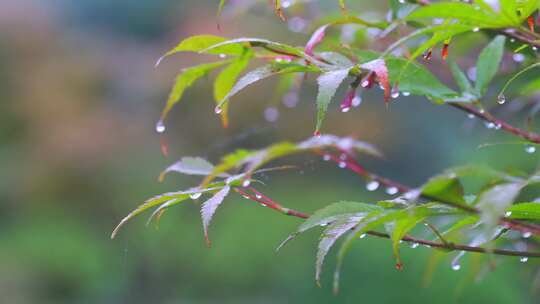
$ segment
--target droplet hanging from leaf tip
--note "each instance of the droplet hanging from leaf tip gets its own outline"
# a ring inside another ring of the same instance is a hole
[[[398,98],[400,94],[399,89],[398,83],[396,82],[393,87],[391,93],[391,97],[395,99],[396,98]]]
[[[498,95],[497,98],[497,102],[502,105],[503,104],[506,102],[506,98],[505,95],[503,95],[502,93]]]
[[[218,105],[219,106],[216,106],[214,110],[215,114],[221,114],[223,110],[223,108]]]
[[[402,271],[403,269],[403,264],[399,262],[395,264],[395,266],[396,270]]]
[[[156,124],[155,129],[157,133],[163,133],[166,129],[166,127],[164,123],[163,119],[160,119]]]
[[[319,130],[315,130],[317,131],[314,131],[313,136],[317,137],[321,137],[321,132]]]

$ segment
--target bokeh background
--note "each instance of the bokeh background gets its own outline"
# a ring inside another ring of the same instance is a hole
[[[217,0],[158,0],[146,1],[110,0],[2,0],[0,10],[0,303],[359,303],[536,303],[540,300],[531,281],[534,262],[523,264],[512,258],[503,259],[496,269],[478,277],[468,263],[476,257],[469,256],[460,271],[451,271],[450,254],[441,256],[436,268],[428,267],[434,261],[428,248],[403,249],[405,269],[396,272],[389,242],[367,238],[358,243],[346,260],[340,295],[331,295],[332,253],[328,259],[321,289],[313,281],[317,232],[307,233],[275,255],[274,249],[300,221],[273,213],[234,194],[226,200],[211,225],[212,249],[205,247],[197,203],[184,204],[166,213],[158,229],[146,226],[143,216],[129,223],[116,239],[110,240],[111,229],[127,213],[146,198],[162,192],[193,187],[199,180],[172,174],[163,184],[156,181],[160,170],[182,156],[203,156],[213,161],[236,148],[257,148],[279,140],[302,140],[312,133],[315,111],[313,78],[303,86],[297,106],[289,107],[273,96],[275,80],[257,84],[237,96],[231,106],[231,126],[224,130],[213,110],[211,77],[198,82],[171,113],[165,138],[169,144],[169,158],[160,153],[160,137],[153,128],[176,73],[182,68],[209,59],[189,54],[174,56],[155,69],[155,60],[181,39],[190,35],[210,33],[231,37],[256,36],[298,45],[304,44],[314,26],[305,19],[291,19],[285,24],[275,17],[266,1],[236,1],[244,10],[225,9],[220,33],[216,27]],[[361,105],[348,113],[340,113],[335,105],[329,113],[325,131],[339,135],[352,135],[377,145],[387,157],[382,160],[366,159],[367,166],[397,180],[415,186],[447,167],[469,163],[486,164],[502,170],[512,165],[529,172],[537,166],[538,156],[524,152],[522,146],[498,146],[478,150],[479,144],[510,139],[500,132],[488,128],[451,108],[433,104],[420,97],[400,97],[386,110],[379,90],[365,94]],[[369,202],[388,197],[382,189],[373,193],[365,191],[363,180],[315,157],[307,156],[288,160],[299,168],[267,175],[263,191],[288,206],[309,212],[341,199]],[[451,53],[464,67],[471,66],[484,41],[477,35],[452,45]],[[340,13],[337,4],[330,1],[312,1],[302,9],[287,11],[293,16],[315,16],[329,12]],[[372,17],[385,17],[385,2],[359,1],[352,6]],[[520,117],[519,106],[510,104],[499,115]],[[434,71],[448,83],[448,71],[443,68]],[[495,100],[486,100],[486,106],[495,106]]]

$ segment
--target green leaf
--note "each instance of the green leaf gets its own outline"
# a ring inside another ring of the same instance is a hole
[[[203,52],[211,54],[220,54],[236,56],[242,55],[244,53],[244,49],[241,45],[235,44],[221,46],[210,48],[215,45],[227,41],[227,39],[221,37],[210,35],[200,35],[196,36],[189,37],[182,41],[175,47],[160,57],[156,63],[156,67],[165,57],[175,54],[179,52]]]
[[[426,183],[422,187],[422,194],[434,200],[439,200],[445,202],[451,202],[459,204],[466,204],[464,197],[463,198],[464,192],[463,187],[461,183],[455,174],[450,173],[436,176],[432,178]]]
[[[475,7],[471,4],[451,2],[443,2],[439,3],[434,3],[421,7],[409,15],[406,19],[407,21],[429,18],[456,19],[462,23],[468,23],[481,28],[498,28],[512,25],[511,21],[505,18],[501,18],[492,10],[485,6],[481,6]]]
[[[213,70],[229,62],[227,61],[222,61],[220,62],[216,62],[204,64],[184,69],[182,71],[176,78],[175,82],[169,96],[161,115],[161,124],[166,118],[166,117],[174,105],[179,102],[183,95],[185,90],[191,86],[195,81],[202,77],[206,75]]]
[[[540,203],[536,202],[529,202],[525,203],[520,203],[513,205],[506,209],[506,212],[511,212],[509,217],[514,219],[533,220],[540,220]]]
[[[394,83],[401,77],[399,81],[399,90],[403,92],[409,92],[412,94],[423,96],[436,99],[447,99],[457,96],[457,93],[449,88],[438,80],[433,74],[422,65],[415,63],[407,64],[407,60],[393,57],[385,58],[389,72],[389,76],[391,83]]]
[[[420,222],[426,218],[426,214],[414,214],[410,216],[399,220],[394,223],[391,235],[392,245],[394,255],[397,261],[398,265],[402,265],[401,259],[399,253],[399,244],[402,238],[412,229]]]
[[[162,181],[167,173],[172,172],[178,172],[183,174],[192,175],[203,175],[205,176],[209,174],[214,170],[214,165],[207,161],[207,160],[200,157],[182,157],[179,161],[171,165],[161,172],[159,180]]]
[[[239,38],[235,39],[229,40],[218,43],[200,51],[201,52],[216,52],[213,50],[227,46],[236,45],[241,45],[246,44],[251,47],[261,47],[271,52],[274,52],[281,55],[286,54],[302,58],[306,56],[301,49],[285,44],[272,41],[266,39],[254,38]]]
[[[476,205],[481,212],[480,216],[483,224],[489,229],[493,229],[498,223],[500,217],[503,216],[506,210],[515,200],[523,187],[523,183],[519,182],[520,183],[505,183],[496,185],[486,190],[478,197]]]
[[[290,63],[282,64],[271,64],[263,66],[249,72],[240,78],[232,88],[227,94],[226,96],[221,99],[217,107],[218,111],[222,109],[228,102],[230,98],[248,86],[256,82],[274,75],[291,73],[311,71],[316,71],[316,67],[308,67],[298,63],[294,63]]]
[[[329,227],[325,229],[321,236],[318,247],[316,258],[316,269],[315,278],[318,285],[320,286],[320,275],[322,271],[322,267],[324,263],[324,259],[331,248],[339,238],[344,234],[352,229],[362,217],[353,216],[346,219],[341,219],[329,225]]]
[[[484,96],[487,90],[489,84],[496,74],[499,68],[502,58],[504,50],[505,37],[499,35],[494,39],[484,48],[480,54],[477,62],[476,71],[476,75],[475,90],[478,96]]]
[[[441,234],[445,235],[450,234],[463,228],[467,226],[471,226],[475,224],[476,224],[479,219],[480,218],[476,215],[471,215],[463,218],[456,222],[445,231]]]
[[[317,80],[318,86],[319,88],[316,102],[317,104],[318,111],[317,115],[316,132],[319,132],[323,122],[329,105],[335,93],[339,86],[345,79],[348,76],[350,68],[344,68],[346,69],[341,69],[327,72],[319,76]]]
[[[202,220],[205,239],[209,247],[210,245],[210,241],[208,235],[208,227],[214,214],[216,210],[223,201],[228,194],[230,190],[230,186],[228,185],[224,187],[212,197],[202,204],[201,211]]]
[[[120,223],[116,226],[111,235],[111,239],[115,237],[121,227],[131,219],[136,216],[152,207],[165,203],[172,201],[179,202],[188,199],[191,195],[195,195],[206,192],[212,191],[216,189],[215,187],[211,187],[204,189],[195,188],[185,191],[164,193],[153,197],[147,200],[142,204],[132,211],[120,221]]]
[[[244,54],[223,69],[217,77],[214,83],[214,98],[217,103],[221,102],[227,95],[231,90],[236,82],[238,77],[247,66],[253,56],[253,51],[249,50]],[[220,114],[222,117],[223,124],[226,128],[228,124],[227,107],[225,106]]]
[[[382,210],[384,209],[376,205],[369,204],[356,202],[346,201],[341,201],[336,203],[331,204],[323,208],[318,210],[301,224],[297,231],[299,233],[304,232],[314,227],[327,224],[335,220],[340,217],[349,217],[356,214],[361,213],[367,213],[378,210]]]
[[[499,96],[504,96],[505,91],[511,83],[521,75],[526,72],[534,68],[539,67],[540,67],[540,61],[536,63],[532,64],[524,68],[515,74],[506,82],[502,88],[499,93]],[[540,78],[532,82],[533,83],[532,87],[534,88],[534,83],[539,83],[537,84],[540,88]],[[526,87],[524,91],[528,91]]]
[[[474,92],[473,88],[470,82],[466,76],[455,62],[449,59],[448,58],[447,62],[449,66],[452,73],[453,77],[461,91],[460,92],[473,94]]]

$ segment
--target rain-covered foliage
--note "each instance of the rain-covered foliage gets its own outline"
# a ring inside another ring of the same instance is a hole
[[[202,176],[199,186],[158,195],[147,200],[126,216],[113,232],[112,238],[127,221],[143,212],[153,208],[148,222],[158,221],[169,208],[191,200],[201,203],[201,214],[205,239],[210,246],[209,227],[216,210],[229,196],[237,194],[283,214],[303,219],[297,230],[292,232],[278,248],[308,230],[323,227],[316,254],[315,280],[319,283],[325,257],[337,241],[342,239],[337,254],[334,288],[337,292],[343,261],[352,243],[367,237],[389,238],[398,271],[407,263],[400,258],[400,245],[408,243],[412,249],[420,245],[450,253],[452,270],[460,270],[460,258],[469,252],[484,253],[480,263],[494,264],[493,255],[524,261],[540,257],[540,171],[533,168],[524,173],[513,168],[503,171],[473,164],[464,164],[437,174],[418,187],[409,186],[372,172],[361,163],[365,157],[382,158],[384,153],[370,144],[352,137],[341,137],[325,133],[323,123],[332,103],[340,99],[339,112],[349,112],[360,104],[360,95],[367,90],[382,89],[381,101],[389,108],[403,96],[418,95],[448,111],[460,110],[471,118],[481,120],[487,128],[511,134],[516,140],[496,144],[522,145],[526,153],[535,153],[540,137],[534,130],[534,117],[539,110],[540,64],[538,52],[540,36],[535,30],[540,25],[539,0],[416,1],[389,0],[387,17],[377,19],[354,11],[345,0],[335,1],[337,13],[312,19],[313,33],[303,46],[295,46],[262,38],[242,38],[199,35],[186,38],[160,58],[156,65],[162,64],[167,57],[186,52],[210,55],[213,59],[206,63],[185,68],[178,74],[156,127],[157,133],[165,133],[167,115],[180,102],[185,91],[199,79],[218,70],[213,87],[215,109],[225,128],[230,124],[228,114],[235,109],[234,98],[246,87],[271,77],[279,77],[278,94],[285,94],[312,80],[318,87],[316,99],[312,101],[315,114],[313,130],[306,140],[298,142],[283,141],[258,150],[238,150],[226,155],[216,165],[201,157],[184,157],[164,170],[159,180],[173,172]],[[295,170],[295,164],[287,163],[288,156],[314,154],[362,177],[368,191],[384,188],[390,199],[382,201],[341,201],[339,194],[325,207],[310,214],[285,207],[258,190],[265,185],[257,178],[260,173],[275,170]],[[490,107],[500,107],[517,98],[527,100],[527,128],[522,129],[496,117]],[[452,45],[467,35],[488,40],[478,54],[452,54]],[[288,22],[288,10],[306,5],[305,1],[275,1],[273,6],[279,22]],[[481,186],[474,192],[467,192],[463,186],[463,179],[476,179]],[[223,11],[241,4],[220,0],[217,20]],[[448,85],[439,75],[451,75],[455,83]],[[336,96],[341,86],[348,86],[344,96]],[[264,98],[253,96],[253,102],[265,102]],[[457,64],[467,62],[464,68]]]

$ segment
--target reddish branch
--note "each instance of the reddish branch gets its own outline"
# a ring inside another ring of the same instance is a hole
[[[479,109],[474,106],[468,104],[456,103],[449,103],[449,105],[473,115],[489,123],[493,123],[495,126],[499,127],[503,130],[534,143],[540,144],[540,135],[530,132],[524,130],[511,125],[505,121],[496,118],[487,111],[483,111]]]
[[[454,251],[454,250],[481,253],[492,253],[498,255],[528,257],[535,258],[540,256],[540,252],[535,252],[519,251],[499,249],[488,249],[480,247],[470,246],[445,242],[441,243],[417,238],[409,236],[406,236],[401,239],[406,242],[419,244],[431,247]],[[309,217],[309,214],[283,207],[283,206],[266,196],[262,194],[253,187],[247,188],[235,188],[234,190],[246,198],[261,204],[281,213],[292,216],[305,219]],[[391,237],[388,234],[375,231],[368,231],[367,234],[372,236],[389,239]],[[250,190],[255,194],[250,194],[245,190]]]
[[[324,154],[330,157],[330,159],[338,163],[344,162],[347,168],[366,179],[376,181],[381,185],[387,188],[393,187],[397,189],[399,193],[406,193],[414,190],[414,189],[392,180],[370,172],[367,170],[348,154],[344,153],[339,156],[331,154]],[[500,218],[500,223],[505,227],[525,233],[532,233],[536,235],[540,235],[540,227],[533,224],[506,218]],[[470,213],[478,214],[480,211],[474,207],[442,199],[429,196],[420,192],[419,194],[421,198],[431,201],[434,201],[460,209]],[[323,152],[317,151],[318,155]],[[344,154],[346,157],[342,158]]]

